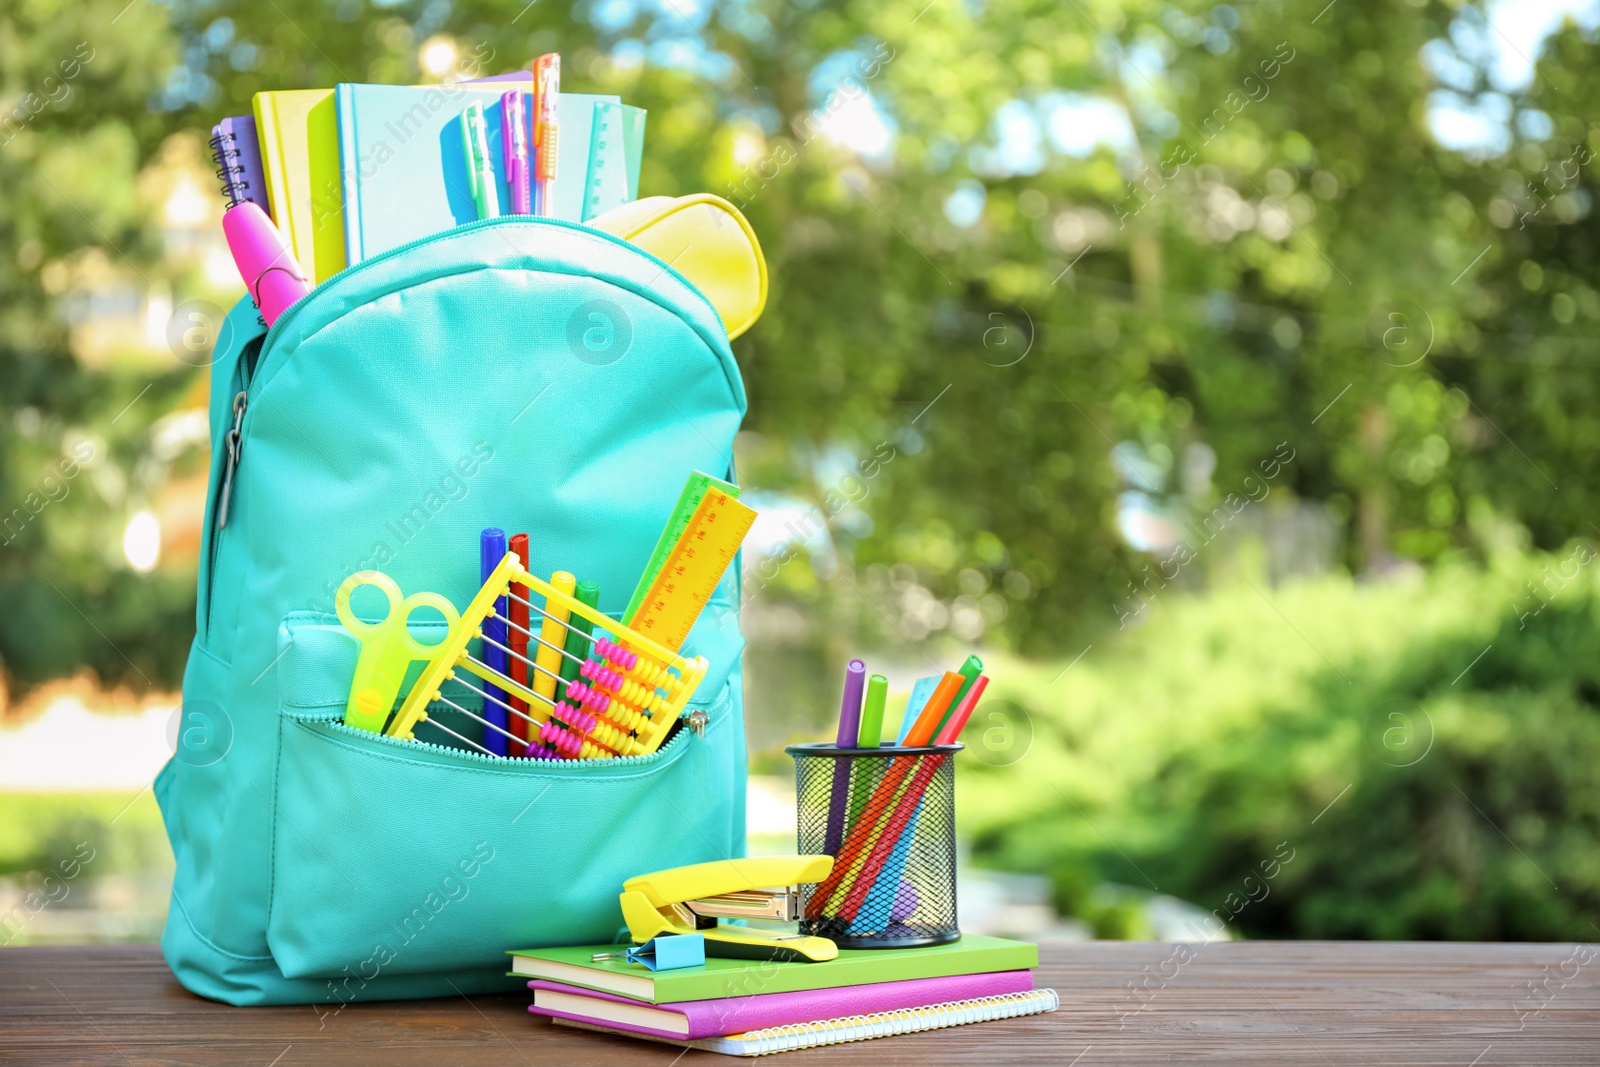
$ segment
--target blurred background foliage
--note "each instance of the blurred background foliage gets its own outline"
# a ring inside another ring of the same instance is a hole
[[[1600,580],[1582,564],[1586,551],[1547,558],[1505,557],[1484,570],[1453,564],[1374,587],[1335,574],[1285,587],[1268,597],[1242,581],[1171,603],[1136,634],[1057,678],[1062,665],[1005,664],[987,718],[968,731],[978,759],[967,764],[961,809],[980,861],[1005,868],[1050,874],[1059,911],[1116,927],[1123,914],[1104,899],[1107,883],[1136,898],[1164,893],[1197,903],[1240,932],[1271,937],[1540,940],[1593,939],[1600,892]],[[1566,572],[1543,606],[1527,585]]]
[[[991,0],[580,0],[576,3],[472,0],[13,0],[0,17],[0,660],[11,697],[75,672],[140,694],[176,687],[190,635],[207,444],[203,411],[210,332],[240,289],[216,233],[221,204],[205,171],[204,136],[263,89],[475,77],[559,49],[568,90],[613,92],[650,110],[644,193],[718,192],[747,212],[768,255],[773,288],[764,320],[735,346],[752,397],[740,468],[765,516],[750,563],[781,558],[747,610],[755,765],[783,775],[782,742],[824,730],[839,662],[866,648],[902,683],[972,646],[1006,664],[962,808],[979,862],[1049,874],[1058,907],[1109,934],[1138,934],[1116,886],[1218,906],[1285,841],[1295,856],[1232,921],[1243,931],[1282,936],[1588,938],[1597,912],[1593,578],[1560,578],[1592,534],[1600,460],[1594,250],[1595,5],[1475,5],[1416,0],[1312,4]],[[1412,765],[1407,740],[1426,721],[1434,745]]]

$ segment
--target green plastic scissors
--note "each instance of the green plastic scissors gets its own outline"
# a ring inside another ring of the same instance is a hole
[[[448,632],[458,628],[461,618],[451,602],[438,593],[424,592],[403,598],[398,584],[382,572],[369,570],[350,575],[339,588],[335,602],[337,615],[348,631],[362,644],[344,718],[345,725],[374,732],[382,731],[412,660],[432,661],[442,644],[426,645],[411,636],[408,625],[409,616],[420,607],[435,608],[444,618]],[[381,589],[388,599],[388,611],[382,620],[371,623],[355,617],[349,602],[356,589],[368,585]]]

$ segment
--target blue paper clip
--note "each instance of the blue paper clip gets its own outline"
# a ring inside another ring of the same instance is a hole
[[[653,971],[658,971],[705,965],[705,939],[701,933],[656,936],[642,945],[628,948],[625,955],[629,962],[640,964]]]

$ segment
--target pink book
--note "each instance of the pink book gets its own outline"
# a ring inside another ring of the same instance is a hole
[[[648,1036],[692,1040],[863,1014],[900,1010],[1033,990],[1033,976],[1030,970],[1015,971],[886,982],[808,991],[775,993],[653,1005],[611,994],[544,980],[528,981],[536,997],[530,1013],[609,1027]]]

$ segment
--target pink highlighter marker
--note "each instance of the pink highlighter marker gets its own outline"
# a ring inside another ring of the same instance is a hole
[[[225,211],[223,219],[224,234],[237,267],[251,297],[267,326],[271,327],[284,310],[311,291],[312,286],[281,233],[258,204],[243,201]]]

